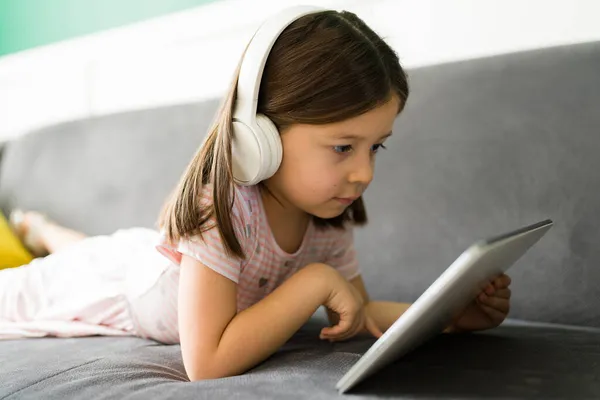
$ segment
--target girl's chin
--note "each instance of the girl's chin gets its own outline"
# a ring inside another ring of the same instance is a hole
[[[350,206],[339,203],[336,205],[329,205],[316,208],[310,211],[309,214],[322,219],[332,219],[338,217],[343,214],[345,210]]]

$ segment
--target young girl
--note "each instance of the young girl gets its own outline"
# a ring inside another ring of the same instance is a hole
[[[245,151],[234,143],[235,114],[246,94],[240,92],[237,75],[205,141],[193,158],[160,216],[161,233],[140,229],[122,230],[110,236],[87,238],[31,215],[24,221],[36,221],[37,236],[52,254],[27,266],[0,272],[0,332],[8,337],[31,336],[37,335],[73,336],[87,334],[112,334],[135,335],[167,343],[180,343],[185,369],[191,381],[241,374],[267,358],[286,342],[321,306],[325,306],[332,325],[321,330],[320,338],[332,341],[347,340],[361,333],[378,337],[408,308],[410,304],[370,300],[362,280],[353,243],[353,226],[367,223],[363,194],[373,178],[375,160],[407,100],[409,91],[406,77],[393,50],[353,13],[324,10],[301,16],[280,33],[267,58],[261,80],[256,111],[271,120],[277,130],[283,156],[267,177],[253,184],[241,184],[235,179],[246,172],[234,154]],[[509,311],[510,279],[502,274],[454,321],[445,332],[470,331],[497,327]]]

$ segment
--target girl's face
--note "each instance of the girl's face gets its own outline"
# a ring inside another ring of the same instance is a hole
[[[393,96],[390,101],[362,115],[339,122],[322,125],[309,125],[301,124],[293,125],[281,133],[283,156],[280,167],[274,176],[265,182],[286,208],[295,208],[306,213],[325,219],[337,217],[364,192],[373,179],[375,158],[385,141],[391,134],[393,124],[399,109],[399,100],[397,96]]]

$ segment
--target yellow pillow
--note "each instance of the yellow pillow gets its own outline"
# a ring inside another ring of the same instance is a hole
[[[26,249],[10,227],[4,215],[0,211],[0,270],[7,268],[12,268],[27,264],[32,261],[33,257]]]

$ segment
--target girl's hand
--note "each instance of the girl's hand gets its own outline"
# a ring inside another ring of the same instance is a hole
[[[509,288],[511,280],[507,275],[502,274],[489,284],[478,296],[473,302],[469,304],[461,315],[457,317],[453,323],[447,328],[446,332],[453,332],[483,330],[497,327],[503,322],[509,313],[511,292]]]
[[[368,314],[364,305],[364,300],[361,294],[355,287],[336,271],[329,267],[334,273],[331,280],[331,291],[323,305],[336,314],[340,318],[335,326],[323,328],[319,338],[331,341],[344,341],[366,330],[378,338],[382,335],[381,330],[377,327],[372,319]]]

